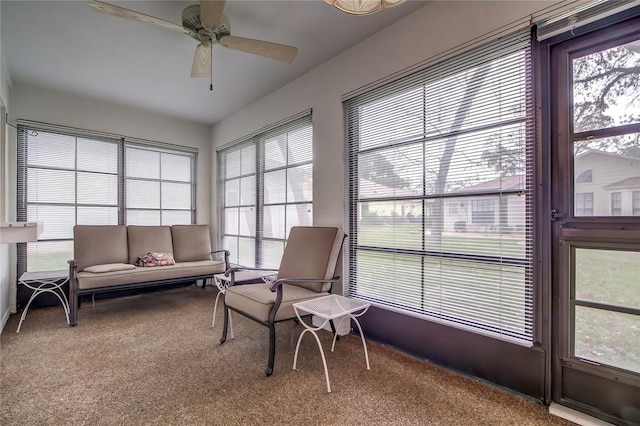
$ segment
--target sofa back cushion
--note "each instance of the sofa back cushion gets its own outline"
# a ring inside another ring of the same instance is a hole
[[[78,270],[81,271],[87,267],[95,265],[119,263],[128,263],[127,227],[118,225],[76,225],[74,228],[74,257],[78,262]]]
[[[173,239],[174,258],[176,262],[186,262],[206,260],[211,260],[211,245],[209,229],[209,225],[173,225],[171,227],[172,241]]]
[[[128,263],[135,264],[137,258],[150,252],[165,253],[169,253],[174,254],[173,249],[171,231],[170,226],[142,226],[128,225],[128,244],[129,252]]]

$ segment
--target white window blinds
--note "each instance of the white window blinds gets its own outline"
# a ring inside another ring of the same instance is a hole
[[[221,149],[218,153],[219,175],[219,192],[222,206],[221,225],[222,245],[231,252],[230,261],[235,264],[251,267],[278,268],[291,226],[312,224],[312,131],[311,116],[307,115],[257,134],[240,143]]]
[[[20,124],[18,128],[18,190],[17,217],[19,221],[43,222],[43,232],[38,241],[18,245],[18,272],[66,269],[68,260],[73,259],[73,226],[77,224],[98,225],[132,224],[167,225],[178,223],[195,223],[195,168],[197,153],[189,148],[169,148],[164,144],[149,142],[125,142],[124,138],[50,125]]]
[[[347,252],[350,295],[399,311],[441,321],[508,339],[530,342],[532,338],[532,196],[533,114],[531,80],[530,33],[525,31],[498,40],[346,101],[348,133],[349,243]]]

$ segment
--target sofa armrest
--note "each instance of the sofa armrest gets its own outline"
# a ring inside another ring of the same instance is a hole
[[[75,326],[77,323],[78,299],[78,291],[79,287],[78,278],[78,263],[77,259],[68,260],[69,268],[69,322],[70,326]]]

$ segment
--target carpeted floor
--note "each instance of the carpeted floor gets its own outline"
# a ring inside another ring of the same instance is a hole
[[[332,394],[326,392],[322,362],[314,339],[307,335],[303,341],[296,371],[291,370],[295,345],[302,326],[291,321],[279,325],[275,369],[271,378],[264,375],[268,346],[267,328],[234,314],[235,339],[219,344],[222,316],[219,309],[215,330],[210,327],[215,288],[187,287],[123,298],[97,301],[95,308],[85,302],[80,309],[78,326],[67,327],[61,306],[30,310],[20,332],[15,333],[20,315],[12,315],[0,337],[0,425],[54,425],[75,424],[98,425],[423,425],[566,425],[573,424],[549,414],[545,406],[503,390],[432,365],[376,343],[368,342],[371,370],[366,370],[360,338],[351,334],[339,340],[334,353],[329,353],[331,333],[321,333],[331,380]]]

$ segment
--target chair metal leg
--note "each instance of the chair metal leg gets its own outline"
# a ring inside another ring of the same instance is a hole
[[[272,375],[274,366],[275,354],[275,346],[276,342],[275,329],[275,325],[272,321],[268,326],[269,330],[269,354],[268,365],[264,373],[268,376]]]
[[[225,343],[227,335],[228,326],[229,320],[229,309],[225,308],[227,307],[225,305],[224,313],[223,332],[220,341],[221,344]]]

